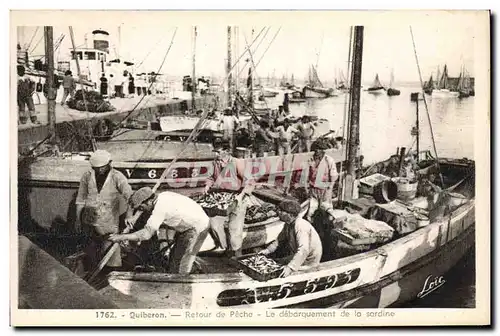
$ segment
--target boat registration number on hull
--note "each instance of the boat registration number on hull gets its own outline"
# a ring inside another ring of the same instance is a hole
[[[217,304],[222,307],[235,306],[265,302],[274,301],[323,291],[355,282],[359,278],[360,272],[360,268],[356,268],[348,271],[328,276],[296,282],[286,282],[281,285],[267,286],[254,288],[240,289],[233,289],[224,291],[219,294],[217,298]]]

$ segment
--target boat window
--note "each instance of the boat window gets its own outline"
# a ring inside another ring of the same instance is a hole
[[[79,52],[76,52],[76,54],[79,60],[82,60],[83,58],[83,53],[81,51],[77,51]],[[75,54],[75,53],[73,50],[71,53],[72,59],[76,59]]]
[[[95,60],[96,58],[96,53],[94,52],[85,52],[84,55],[84,60]]]

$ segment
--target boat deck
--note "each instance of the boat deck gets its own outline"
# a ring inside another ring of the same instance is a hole
[[[104,117],[119,114],[127,113],[134,109],[142,109],[154,107],[161,105],[166,105],[178,103],[184,99],[165,98],[160,96],[146,96],[141,102],[141,97],[125,98],[115,98],[110,100],[111,105],[115,107],[115,111],[97,113],[87,112],[69,108],[67,105],[56,104],[56,123],[71,122],[77,120],[91,119],[97,116],[101,116]],[[34,124],[29,122],[26,124],[19,124],[17,128],[21,131],[30,128],[42,127],[48,125],[48,109],[47,104],[39,104],[35,106],[40,124]]]
[[[115,107],[114,111],[98,113],[94,113],[75,110],[57,103],[55,108],[56,120],[56,132],[63,143],[74,135],[74,129],[83,129],[87,127],[87,122],[91,120],[91,127],[94,127],[98,120],[108,119],[114,122],[121,122],[123,118],[132,111],[131,116],[135,118],[152,121],[156,121],[158,117],[163,116],[179,114],[183,111],[181,104],[183,102],[187,103],[187,108],[191,109],[191,101],[182,97],[178,99],[168,98],[164,96],[152,96],[146,96],[141,102],[141,97],[127,98],[119,98],[111,99],[111,104]],[[40,124],[34,124],[30,122],[22,125],[18,123],[18,136],[19,150],[32,145],[46,138],[49,134],[48,125],[48,108],[46,104],[35,105],[35,107]],[[205,102],[210,102],[211,97],[198,97],[195,105],[201,107]]]

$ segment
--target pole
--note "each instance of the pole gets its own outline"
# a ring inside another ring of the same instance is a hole
[[[234,29],[234,34],[235,42],[234,40],[235,48],[235,54],[238,55],[239,55],[239,28],[237,25]],[[240,64],[239,62],[236,66],[236,72],[237,76],[235,80],[235,88],[238,93],[239,89],[239,76]]]
[[[420,144],[419,137],[420,139],[419,126],[419,108],[418,97],[417,95],[416,106],[416,143],[417,159],[417,163],[419,163]]]
[[[255,69],[253,62],[252,55],[252,54],[249,48],[250,61],[250,65],[249,67],[251,70],[250,86],[249,88],[250,92],[249,97],[249,102],[252,109],[254,108],[253,83],[253,77]],[[251,40],[253,40],[254,34],[254,30],[252,27],[251,34]]]
[[[193,61],[192,68],[192,111],[195,112],[196,110],[196,104],[195,100],[196,90],[197,85],[196,84],[196,74],[195,70],[196,62],[195,54],[196,50],[197,27],[195,26],[194,25],[193,38],[193,52],[192,63]]]
[[[231,62],[231,26],[228,26],[227,29],[227,63],[226,67],[227,85],[227,106],[231,106],[230,105],[232,101],[232,96],[231,92],[233,84],[233,82],[231,76],[231,70],[232,66]]]
[[[364,26],[355,26],[354,33],[353,59],[352,78],[351,82],[352,84],[350,103],[351,108],[350,113],[348,151],[348,158],[344,194],[344,199],[348,200],[353,198],[355,192],[354,187],[356,168],[356,159],[358,154],[359,138],[360,107],[360,103],[362,68],[363,38]]]
[[[52,145],[56,145],[56,132],[55,134],[56,120],[55,110],[56,102],[56,92],[54,86],[54,54],[53,31],[53,26],[44,26],[45,52],[47,64],[47,75],[46,82],[48,90],[47,94],[48,106],[48,114],[49,134],[51,134],[50,141],[49,141]]]

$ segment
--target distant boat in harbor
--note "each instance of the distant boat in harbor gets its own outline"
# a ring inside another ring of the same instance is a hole
[[[432,75],[431,75],[428,81],[424,84],[423,89],[426,94],[431,95],[434,88],[434,84]]]
[[[447,65],[445,64],[442,75],[437,86],[432,92],[432,96],[435,97],[445,98],[450,97],[458,97],[459,93],[451,90],[451,88],[449,82]]]
[[[380,94],[384,92],[385,90],[379,79],[379,76],[377,72],[375,79],[371,86],[367,89],[368,93],[375,94]]]
[[[303,90],[303,94],[305,98],[325,98],[338,95],[335,89],[329,88],[324,87],[320,80],[315,67],[312,64],[309,69],[308,83],[304,86]]]
[[[392,69],[391,74],[391,75],[389,87],[387,90],[387,95],[390,96],[399,96],[400,94],[400,90],[393,88],[394,84],[394,73]]]

